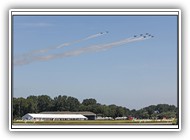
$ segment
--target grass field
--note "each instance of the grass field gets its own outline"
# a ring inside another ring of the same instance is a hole
[[[124,124],[122,125],[129,124],[166,124],[170,125],[172,124],[174,125],[178,122],[175,120],[85,120],[81,121],[77,120],[73,120],[57,121],[26,121],[18,120],[20,121],[16,120],[18,121],[13,121],[13,125],[20,124],[18,125],[22,124],[25,125],[23,124],[39,125],[37,124],[42,125],[117,125],[117,124],[119,125]]]

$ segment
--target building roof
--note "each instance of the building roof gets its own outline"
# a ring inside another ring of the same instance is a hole
[[[71,118],[69,119],[74,118],[88,119],[86,117],[80,114],[39,114],[29,113],[25,115],[29,115],[34,118],[57,118],[68,119]]]
[[[76,112],[64,111],[54,111],[50,112],[39,112],[42,114],[75,114],[88,115],[97,115],[95,113],[87,111]]]

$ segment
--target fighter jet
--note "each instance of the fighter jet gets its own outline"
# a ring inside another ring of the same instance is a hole
[[[134,37],[137,37],[137,35],[134,35]]]
[[[100,32],[100,34],[106,34],[110,32],[106,31],[104,32]]]

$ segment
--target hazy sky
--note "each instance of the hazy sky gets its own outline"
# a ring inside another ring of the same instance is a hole
[[[150,105],[164,103],[177,105],[177,16],[14,16],[13,23],[13,51],[14,57],[13,80],[13,91],[14,97],[26,97],[30,95],[40,95],[45,94],[54,97],[60,95],[64,95],[76,97],[81,101],[87,98],[95,98],[100,104],[114,104],[124,106],[130,109],[138,109]],[[126,39],[137,35],[148,33],[154,35],[154,38],[143,40],[135,41],[127,43]],[[105,47],[105,49],[95,50],[99,47]],[[15,60],[22,60],[16,63]],[[124,43],[118,43],[124,41]]]

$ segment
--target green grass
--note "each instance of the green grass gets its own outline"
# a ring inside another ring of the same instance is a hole
[[[81,121],[77,120],[73,120],[57,121],[24,121],[21,120],[17,121],[13,121],[13,124],[31,124],[38,125],[36,124],[42,125],[40,124],[45,125],[103,125],[107,124],[109,125],[126,124],[176,124],[177,121],[176,120],[172,121],[163,120],[159,121],[153,120],[149,121],[135,120],[137,121],[127,120],[85,120]]]

